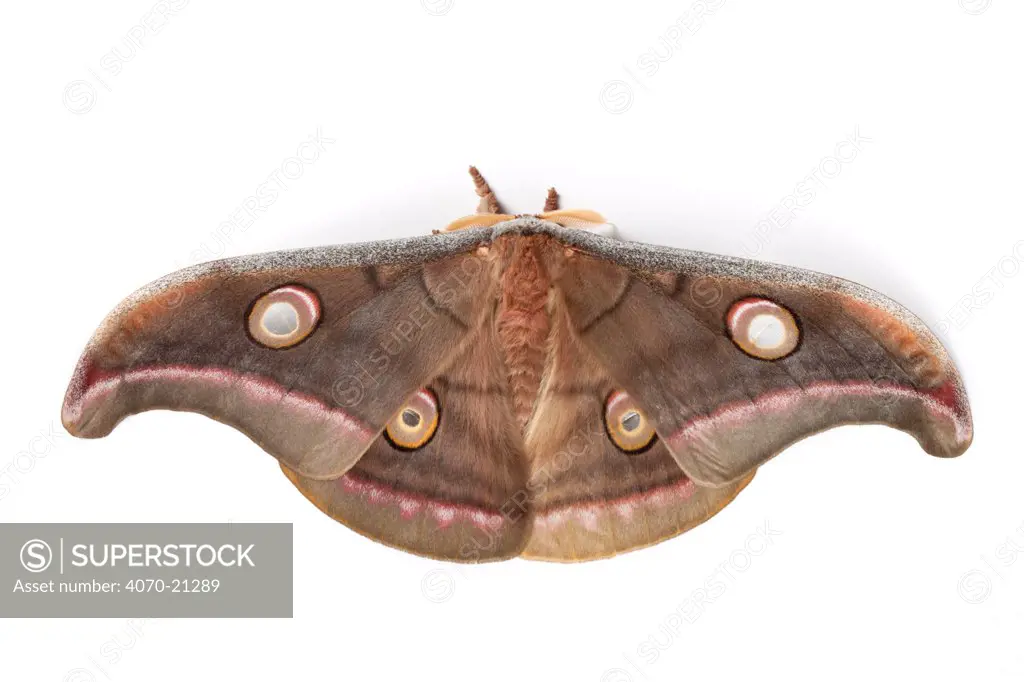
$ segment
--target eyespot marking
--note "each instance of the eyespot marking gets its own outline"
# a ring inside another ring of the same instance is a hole
[[[786,308],[767,299],[754,297],[748,297],[735,302],[730,308],[726,316],[726,325],[731,339],[738,348],[750,356],[764,360],[778,360],[790,354],[799,346],[801,331],[793,314]]]
[[[627,393],[618,390],[612,392],[606,401],[604,418],[607,434],[615,446],[626,454],[635,455],[646,451],[656,440],[656,432],[653,425],[645,414]]]
[[[384,433],[386,440],[398,450],[407,451],[418,450],[427,444],[435,434],[439,421],[439,404],[433,392],[425,388],[416,392],[387,424]]]
[[[298,344],[310,335],[319,323],[321,312],[319,299],[313,291],[299,285],[293,284],[277,288],[263,295],[254,302],[248,314],[247,325],[250,336],[257,342],[264,346],[275,349],[287,348]]]

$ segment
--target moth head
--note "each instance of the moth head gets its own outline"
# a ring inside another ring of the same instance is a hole
[[[264,294],[254,301],[247,315],[247,328],[250,335],[256,342],[269,348],[280,349],[291,347],[306,339],[315,329],[320,319],[321,309],[319,298],[311,289],[295,284],[280,287]]]
[[[435,230],[435,234],[482,227],[489,227],[505,222],[529,216],[553,223],[566,228],[586,229],[605,237],[617,238],[616,227],[597,212],[579,209],[573,210],[560,210],[560,198],[558,193],[553,187],[549,188],[543,206],[543,212],[536,214],[510,214],[505,212],[488,183],[476,168],[471,166],[469,171],[474,183],[476,193],[480,200],[475,214],[455,220],[442,230]]]
[[[597,212],[583,209],[551,211],[533,215],[537,218],[557,224],[562,227],[574,229],[584,229],[609,238],[618,238],[617,229],[615,225],[609,222]],[[450,223],[439,232],[452,232],[461,230],[492,226],[524,216],[508,214],[475,214],[460,218]]]

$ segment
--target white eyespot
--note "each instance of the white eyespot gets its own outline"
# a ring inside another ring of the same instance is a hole
[[[265,294],[255,301],[250,310],[248,317],[248,330],[253,339],[265,346],[277,349],[293,346],[308,337],[316,327],[320,317],[320,305],[316,294],[307,288],[297,285],[287,285]]]
[[[298,312],[292,303],[285,301],[277,301],[268,306],[262,317],[261,324],[266,331],[276,336],[287,336],[298,330],[299,322]]]
[[[800,340],[800,330],[795,318],[789,310],[767,299],[750,297],[738,301],[732,305],[727,314],[726,321],[730,337],[739,348],[752,357],[765,360],[775,360],[785,357],[795,350]]]
[[[750,321],[747,331],[748,340],[755,346],[762,349],[772,349],[780,347],[786,339],[786,331],[783,323],[777,316],[766,314],[757,314]]]

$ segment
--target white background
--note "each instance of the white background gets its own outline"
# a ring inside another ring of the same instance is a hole
[[[105,3],[20,3],[7,8],[2,28],[4,378],[0,522],[91,521],[294,522],[295,536],[294,620],[201,620],[0,620],[0,679],[53,681],[363,679],[659,681],[708,678],[996,680],[1024,678],[1024,550],[1024,519],[1020,397],[1024,236],[1020,211],[1024,110],[1020,98],[1023,6],[1011,0],[711,1],[713,14],[685,1],[427,0],[275,3],[119,0]],[[422,234],[474,209],[466,168],[478,164],[512,211],[537,211],[549,184],[562,190],[566,206],[601,210],[631,239],[776,261],[855,279],[904,303],[941,334],[965,377],[975,418],[976,442],[962,459],[942,461],[924,455],[909,436],[880,427],[847,427],[805,440],[768,465],[733,505],[699,529],[653,548],[586,565],[558,565],[521,561],[462,567],[418,558],[362,539],[314,509],[281,475],[275,462],[239,433],[195,415],[154,412],[129,419],[104,441],[75,441],[60,429],[59,405],[79,352],[106,312],[137,286],[197,260],[285,248]],[[333,140],[252,226],[217,239],[223,223],[316,131]],[[813,202],[782,230],[757,227],[814,170],[828,173]],[[680,626],[679,611],[725,565],[731,572],[725,592]],[[841,167],[829,161],[839,143],[858,132],[871,141]],[[759,556],[746,555],[745,542],[767,523],[777,534]],[[144,16],[169,9],[158,32],[137,29]],[[129,59],[110,64],[114,47]]]

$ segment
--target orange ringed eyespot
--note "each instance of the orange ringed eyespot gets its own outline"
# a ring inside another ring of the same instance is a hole
[[[643,411],[628,394],[622,391],[613,391],[609,396],[605,405],[605,427],[610,439],[616,447],[628,454],[638,454],[646,450],[654,441],[656,434],[654,426]]]
[[[389,443],[397,449],[408,451],[420,449],[428,443],[435,433],[439,422],[439,406],[435,393],[425,388],[418,391],[406,402],[386,425],[384,434]]]

